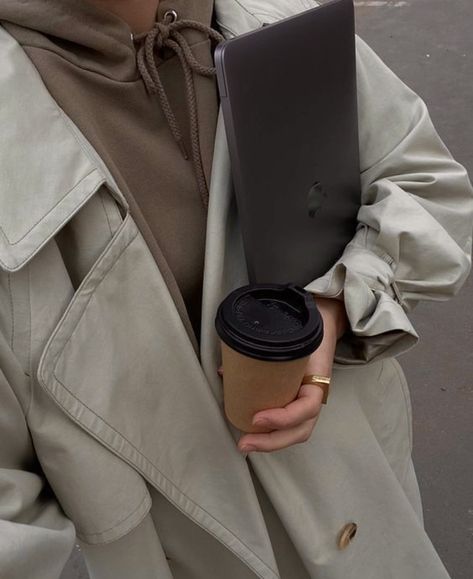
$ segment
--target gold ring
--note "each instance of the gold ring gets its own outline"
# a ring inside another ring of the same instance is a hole
[[[331,378],[326,376],[314,375],[305,375],[302,380],[302,384],[313,384],[319,386],[323,391],[323,395],[322,404],[327,404],[328,397],[330,384],[331,382]]]

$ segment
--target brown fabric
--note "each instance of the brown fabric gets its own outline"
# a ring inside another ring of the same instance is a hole
[[[178,20],[173,11],[170,18],[176,19],[169,22],[156,22],[152,30],[135,38],[139,45],[137,56],[137,65],[149,93],[158,95],[162,109],[174,138],[186,160],[189,155],[184,145],[180,128],[160,77],[157,64],[156,52],[162,51],[168,48],[178,56],[185,79],[187,105],[189,116],[191,144],[191,153],[195,175],[204,206],[208,208],[208,187],[201,159],[199,133],[199,125],[196,96],[193,73],[212,78],[216,73],[215,67],[203,65],[195,58],[189,45],[181,31],[192,29],[203,33],[217,43],[221,42],[225,39],[220,33],[208,26],[199,22],[191,20]]]
[[[4,0],[0,6],[0,20],[5,27],[24,47],[54,98],[89,140],[103,159],[129,201],[131,210],[152,252],[173,296],[195,348],[199,337],[206,219],[206,209],[198,189],[192,161],[184,159],[172,135],[156,95],[148,93],[137,68],[135,47],[129,26],[116,16],[83,0]],[[207,185],[209,182],[218,107],[215,79],[194,74],[201,158]],[[191,151],[190,127],[186,99],[185,81],[179,58],[171,51],[165,51],[157,62],[161,79],[182,132],[185,147]],[[157,19],[162,20],[167,10],[176,9],[179,19],[196,20],[207,25],[211,23],[213,0],[160,0]],[[210,43],[201,31],[183,29],[183,34],[191,47],[195,58],[205,66],[213,66]]]

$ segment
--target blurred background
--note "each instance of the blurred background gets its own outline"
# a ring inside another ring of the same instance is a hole
[[[411,316],[422,341],[415,349],[400,359],[410,384],[414,416],[414,459],[423,500],[426,529],[453,579],[472,579],[473,573],[473,281],[470,281],[456,299],[444,304],[422,304]],[[393,70],[426,101],[437,129],[456,159],[465,165],[473,176],[473,0],[355,0],[358,32]],[[88,579],[79,553],[75,552],[61,579]]]

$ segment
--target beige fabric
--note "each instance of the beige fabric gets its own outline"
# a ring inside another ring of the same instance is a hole
[[[236,450],[237,431],[224,419],[221,382],[216,370],[220,361],[219,346],[213,323],[217,305],[227,292],[247,281],[223,125],[219,122],[212,173],[205,253],[201,356],[199,361],[160,270],[129,213],[127,204],[108,169],[83,137],[60,111],[20,46],[0,28],[0,78],[2,139],[0,143],[0,311],[2,399],[19,400],[15,414],[2,415],[2,455],[0,483],[18,497],[14,504],[7,493],[0,494],[0,549],[8,545],[6,555],[0,551],[0,575],[13,579],[56,579],[74,541],[67,518],[71,519],[84,543],[102,545],[115,542],[140,526],[150,508],[150,486],[180,514],[159,530],[159,539],[169,559],[185,562],[194,544],[173,542],[182,521],[208,535],[205,548],[198,555],[208,561],[222,548],[259,579],[281,579],[274,529],[244,457]],[[419,497],[411,462],[411,413],[407,386],[398,365],[389,355],[410,347],[416,339],[402,303],[428,299],[447,299],[460,288],[468,272],[472,219],[472,189],[464,170],[450,157],[431,125],[423,104],[360,42],[358,46],[361,151],[365,175],[360,227],[366,234],[350,247],[343,287],[353,333],[335,371],[331,395],[309,442],[280,451],[247,458],[311,579],[378,579],[388,574],[405,579],[445,579],[449,578],[422,526]],[[76,245],[75,255],[60,253],[55,235],[70,222]],[[353,520],[360,530],[349,549],[339,551],[335,540],[342,527]],[[51,494],[42,495],[50,504],[51,517],[42,517],[38,494],[49,483],[65,514],[58,509]],[[303,6],[284,0],[261,3],[268,13],[290,12]],[[243,33],[246,20],[237,16],[246,4],[239,0],[231,14]],[[327,281],[314,280],[313,292],[324,293]],[[404,219],[399,230],[399,217],[416,211],[416,220]],[[22,439],[27,445],[24,452],[15,444]],[[384,91],[371,89],[373,78]],[[394,260],[385,270],[387,252]],[[249,2],[244,14],[256,7]],[[44,469],[35,467],[35,455]],[[163,561],[162,576],[169,572]]]
[[[167,564],[165,555],[155,529],[151,516],[147,515],[139,525],[124,537],[106,545],[98,545],[81,544],[82,551],[87,567],[90,579],[174,579]]]
[[[346,493],[354,478],[349,468],[343,480],[337,480],[341,475],[340,471],[329,468],[319,479],[320,491],[298,490],[297,484],[288,495],[286,485],[278,481],[284,491],[278,500],[289,501],[297,511],[298,529],[294,532],[304,534],[310,550],[318,552],[322,562],[326,559],[333,565],[340,554],[336,547],[339,532],[345,523],[355,519],[359,527],[358,541],[351,546],[370,551],[369,559],[375,567],[368,574],[349,556],[338,561],[340,576],[380,578],[386,569],[375,565],[376,558],[371,554],[373,533],[379,532],[380,521],[387,520],[395,525],[398,517],[393,517],[393,505],[382,505],[377,522],[365,519],[364,511],[378,485],[384,492],[397,488],[409,501],[403,506],[421,531],[422,514],[419,493],[410,458],[411,438],[410,427],[411,411],[407,387],[397,364],[385,361],[374,365],[372,372],[360,369],[354,373],[336,369],[336,395],[337,399],[348,388],[364,406],[363,415],[355,414],[361,422],[367,422],[372,430],[366,451],[372,451],[372,445],[381,445],[395,477],[389,481],[366,465],[366,487],[354,503],[346,502],[339,510],[333,507],[332,496],[341,493],[340,484]],[[169,502],[150,488],[153,504],[151,511],[156,528],[143,528],[139,531],[143,544],[140,570],[144,578],[153,577],[153,565],[146,554],[149,542],[158,535],[174,579],[204,579],[225,574],[227,579],[244,579],[256,576],[209,534],[193,523]],[[319,576],[320,572],[309,574],[292,544],[252,467],[249,462],[251,476],[270,536],[281,579],[306,579]],[[338,428],[330,427],[331,440],[327,440],[325,429],[333,414],[321,423],[310,444],[310,454],[315,468],[341,453],[349,455],[357,445],[356,441],[349,445],[339,405],[336,417],[340,420]],[[109,565],[116,573],[115,579],[125,579],[132,568],[124,564],[122,572],[115,563],[114,545],[92,548],[82,544],[83,552],[87,559],[91,550],[93,557],[88,564],[90,569],[101,569]],[[316,509],[320,526],[333,529],[326,536],[326,543],[321,546],[317,543],[322,537],[317,526],[305,525],[313,518],[304,516],[303,510]],[[287,462],[288,472],[293,463],[290,452],[280,459]],[[115,543],[122,550],[127,549],[127,536]],[[136,535],[131,535],[131,548],[136,552]],[[367,379],[371,373],[380,377],[377,381]],[[349,406],[352,412],[356,409],[353,398]],[[400,544],[394,551],[399,554],[404,547]],[[298,499],[302,492],[310,501]],[[183,545],[192,545],[187,550]],[[389,559],[389,548],[385,552]],[[398,413],[391,413],[395,407]],[[433,566],[428,571],[435,572]],[[329,518],[322,523],[324,516]]]
[[[251,579],[255,577],[254,573],[205,531],[194,524],[150,486],[150,492],[153,502],[151,513],[139,526],[126,536],[108,545],[89,545],[81,542],[82,553],[85,558],[91,579],[128,579],[135,576],[139,566],[139,579],[163,579],[167,576],[166,572],[158,577],[158,569],[163,568],[156,562],[156,554],[166,557],[173,579],[203,578],[216,577],[224,574],[227,579]],[[287,579],[309,579],[309,576],[257,477],[249,463],[250,472],[270,536],[281,577]],[[165,554],[159,536],[164,537]],[[192,546],[187,549],[181,549],[184,543]]]
[[[151,514],[158,534],[162,541],[174,579],[203,579],[214,576],[224,576],[228,579],[253,579],[255,575],[244,563],[234,556],[208,533],[193,523],[164,497],[151,488],[150,492],[152,499]],[[269,535],[281,579],[310,579],[302,561],[255,473],[249,460],[248,463],[249,471]],[[187,549],[182,548],[183,544],[189,545]]]
[[[25,399],[21,399],[21,390],[27,390],[28,381],[19,362],[11,351],[11,340],[4,339],[3,326],[0,335],[0,383],[1,393],[0,416],[0,572],[2,579],[32,578],[43,579],[58,578],[74,544],[74,526],[64,516],[54,498],[43,492],[44,478],[39,467],[34,460],[34,451],[25,416]],[[5,295],[9,291],[2,278],[0,282],[0,298],[3,307]],[[15,391],[10,386],[10,382],[16,385]]]

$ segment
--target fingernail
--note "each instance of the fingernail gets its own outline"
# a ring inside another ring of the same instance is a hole
[[[252,424],[255,426],[269,426],[270,424],[270,423],[269,419],[265,418],[257,418],[253,420]]]
[[[255,451],[256,449],[256,447],[251,445],[245,445],[241,447],[240,446],[240,451],[243,452],[248,452]]]

